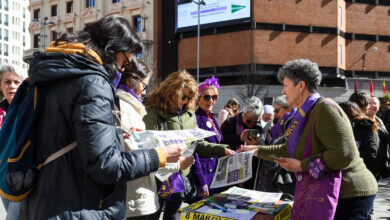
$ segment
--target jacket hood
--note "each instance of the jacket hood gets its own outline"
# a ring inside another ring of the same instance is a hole
[[[106,79],[107,81],[111,82],[109,75],[103,66],[85,57],[79,55],[62,53],[50,52],[51,53],[36,52],[33,59],[30,64],[29,72],[28,72],[31,83],[33,84],[55,80],[68,79],[66,78],[78,77],[92,74],[99,75]]]

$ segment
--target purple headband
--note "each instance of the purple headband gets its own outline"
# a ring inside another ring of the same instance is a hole
[[[218,78],[216,78],[213,76],[210,78],[205,80],[205,82],[198,86],[198,92],[201,93],[206,89],[211,86],[215,86],[218,90],[220,87],[220,86],[218,82]]]

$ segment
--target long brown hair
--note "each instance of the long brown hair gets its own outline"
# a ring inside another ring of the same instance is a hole
[[[164,112],[173,112],[177,110],[178,106],[178,101],[181,96],[182,98],[182,90],[187,87],[190,91],[191,100],[182,108],[194,111],[196,107],[195,108],[195,103],[198,93],[195,79],[185,70],[180,70],[171,74],[161,83],[159,87],[152,91],[148,96],[144,104],[146,108],[154,107]]]
[[[373,122],[372,130],[375,132],[378,130],[379,126],[379,124],[375,121],[372,120],[365,115],[361,110],[357,103],[356,103],[352,101],[346,101],[339,104],[339,105],[346,114],[351,122],[351,123],[364,119],[366,119]]]

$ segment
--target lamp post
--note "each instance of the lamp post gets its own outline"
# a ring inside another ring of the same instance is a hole
[[[45,45],[46,33],[46,26],[49,25],[56,24],[53,21],[47,22],[48,18],[46,15],[43,20],[42,22],[42,20],[40,21],[39,19],[35,18],[31,21],[36,22],[37,22],[41,24],[43,27],[43,43],[42,48],[45,49]]]
[[[366,67],[366,55],[371,51],[376,52],[378,49],[378,47],[374,47],[370,49],[363,53],[362,58],[362,71],[365,71]]]
[[[207,4],[203,1],[205,0],[198,0],[197,2],[195,1],[191,1],[194,3],[198,5],[198,18],[197,35],[197,84],[199,84],[199,57],[200,39],[200,7],[201,5],[205,5]]]

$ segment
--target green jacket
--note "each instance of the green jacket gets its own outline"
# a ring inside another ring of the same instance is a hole
[[[301,160],[301,167],[303,171],[308,172],[308,163],[310,158],[315,157],[322,156],[329,169],[336,170],[342,170],[342,180],[340,192],[340,198],[348,198],[373,195],[378,191],[378,186],[374,177],[364,164],[362,159],[360,158],[349,119],[337,104],[328,99],[328,101],[333,102],[338,109],[338,111],[330,104],[322,100],[317,103],[309,114],[307,122],[302,135],[295,152],[294,158]],[[280,157],[290,157],[287,151],[287,144],[282,145],[264,146],[259,146],[258,157],[273,161],[269,156],[274,155]],[[311,157],[304,159],[303,158],[306,142],[311,122],[314,116],[312,135],[312,140]]]
[[[187,110],[182,111],[180,115],[169,113],[162,112],[152,106],[151,108],[146,108],[147,113],[144,117],[143,120],[145,123],[147,130],[164,130],[164,123],[167,122],[168,130],[174,130],[187,129],[198,128],[196,120],[195,112]],[[200,157],[220,157],[225,156],[225,149],[229,145],[211,143],[203,140],[199,140],[197,144],[195,152],[197,152]],[[189,169],[184,170],[186,171],[182,171],[183,175],[188,175]]]

